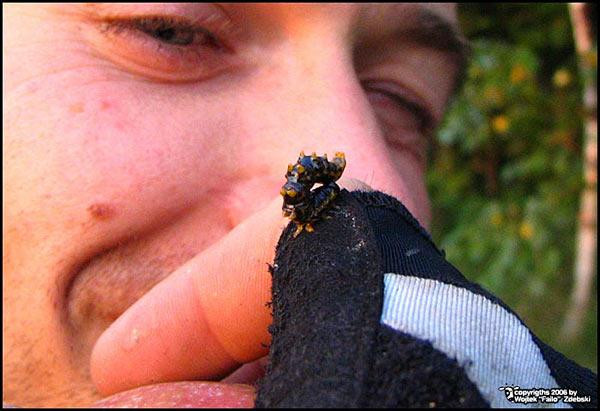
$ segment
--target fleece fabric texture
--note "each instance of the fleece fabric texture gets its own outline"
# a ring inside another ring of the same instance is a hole
[[[470,380],[462,366],[426,341],[382,323],[383,277],[392,273],[438,281],[454,285],[483,296],[509,310],[503,303],[483,289],[467,280],[446,261],[427,233],[398,200],[379,192],[348,192],[343,190],[335,203],[339,208],[332,219],[318,221],[313,233],[302,232],[296,239],[292,235],[296,227],[290,223],[280,238],[272,271],[273,323],[270,329],[272,339],[266,375],[258,384],[255,407],[487,407],[489,403],[480,392],[476,381]],[[578,366],[532,336],[560,387],[580,390],[578,395],[594,395],[592,405],[596,403],[597,377],[588,370]]]
[[[430,236],[404,206],[397,199],[379,192],[356,192],[352,193],[365,210],[375,234],[383,261],[382,272],[435,280],[462,288],[481,296],[498,305],[513,315],[525,328],[526,325],[515,312],[501,300],[477,284],[470,282],[451,264],[445,260],[443,252],[436,247]],[[572,408],[597,408],[597,375],[588,369],[580,366],[543,342],[530,331],[532,341],[536,344],[549,368],[551,375],[557,383],[556,387],[577,390],[579,396],[590,396],[591,403],[571,403]],[[538,387],[542,388],[557,388],[555,387]]]
[[[270,328],[272,339],[266,377],[260,382],[255,407],[358,407],[363,405],[379,321],[381,313],[383,285],[378,251],[364,211],[347,191],[343,191],[335,203],[341,208],[332,219],[320,221],[314,225],[315,231],[311,233],[305,232],[294,238],[295,225],[290,223],[280,238],[273,267],[272,297],[273,322]]]

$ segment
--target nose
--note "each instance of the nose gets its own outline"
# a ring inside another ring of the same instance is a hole
[[[343,177],[352,177],[363,181],[374,189],[388,193],[400,199],[425,226],[429,219],[428,202],[422,176],[418,176],[407,164],[399,164],[388,143],[372,107],[361,85],[352,60],[352,54],[342,40],[327,32],[304,36],[301,41],[281,51],[283,55],[277,67],[277,78],[282,79],[276,88],[270,105],[277,118],[274,130],[281,130],[272,146],[278,156],[289,162],[294,161],[300,151],[333,154],[338,151],[346,153],[347,165]]]
[[[363,89],[354,65],[351,47],[343,31],[311,24],[301,34],[295,33],[293,39],[274,45],[250,83],[243,91],[242,101],[253,102],[240,108],[238,119],[242,119],[242,133],[251,137],[241,142],[241,151],[254,162],[251,170],[260,170],[260,183],[244,183],[255,198],[261,189],[265,198],[272,198],[272,193],[277,193],[284,182],[287,165],[296,161],[300,152],[334,155],[338,150],[345,153],[347,164],[342,179],[350,177],[363,181],[371,187],[400,199],[419,221],[426,226],[429,220],[429,206],[422,174],[397,160],[402,158],[389,147],[376,115]],[[240,218],[252,211],[246,207],[236,212]]]

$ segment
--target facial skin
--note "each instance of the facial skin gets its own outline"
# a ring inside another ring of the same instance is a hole
[[[447,5],[285,4],[281,5],[141,4],[101,5],[77,4],[3,4],[4,41],[3,212],[3,401],[22,406],[86,406],[108,394],[147,383],[179,379],[214,379],[267,354],[266,348],[243,352],[241,338],[219,341],[233,359],[169,375],[160,364],[149,381],[137,376],[125,383],[110,357],[125,363],[136,355],[126,348],[108,356],[112,341],[107,337],[90,358],[99,336],[137,300],[143,306],[142,296],[163,279],[177,278],[183,271],[227,269],[217,259],[240,252],[267,278],[266,262],[272,261],[272,249],[285,221],[281,218],[279,192],[288,163],[295,161],[299,152],[346,153],[347,165],[344,176],[358,179],[401,200],[425,226],[429,220],[429,206],[424,183],[426,130],[420,124],[429,112],[431,130],[439,123],[457,77],[457,56],[426,44],[415,35],[424,11],[456,25],[454,7]],[[222,306],[248,304],[262,307],[269,298],[267,281],[259,292],[224,293]],[[268,312],[265,308],[249,332],[256,342],[267,335]],[[170,30],[156,24],[158,18],[179,18],[182,29]],[[247,280],[248,269],[228,273],[232,287]],[[203,306],[204,321],[210,326],[221,312]],[[185,360],[176,353],[169,357],[169,366],[176,370]],[[211,345],[200,338],[190,352]],[[148,351],[143,363],[153,367],[153,352]],[[205,287],[201,275],[193,280],[199,289]],[[210,288],[228,290],[228,282]],[[184,330],[195,334],[195,322]],[[405,102],[396,102],[390,94],[399,95]],[[166,330],[170,339],[180,338]]]

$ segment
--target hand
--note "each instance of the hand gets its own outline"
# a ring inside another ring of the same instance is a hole
[[[266,304],[271,299],[270,288],[271,279],[267,264],[273,262],[276,245],[282,230],[290,222],[281,216],[281,198],[277,197],[265,208],[234,228],[228,235],[189,261],[160,283],[134,304],[105,331],[96,343],[91,358],[91,373],[98,390],[105,395],[148,384],[169,381],[212,379],[225,376],[243,363],[247,363],[267,354],[270,337],[267,328],[271,321],[271,313]]]
[[[107,395],[145,385],[173,381],[218,379],[227,375],[243,364],[252,362],[267,354],[271,338],[267,328],[271,321],[271,312],[266,303],[271,300],[271,278],[267,264],[273,262],[277,242],[283,229],[290,222],[281,215],[282,199],[278,196],[263,209],[251,216],[218,242],[183,265],[134,304],[105,331],[95,345],[91,358],[91,375],[99,391]],[[139,388],[127,395],[119,394],[122,401],[146,391],[144,406],[158,406],[157,399],[165,394],[188,393],[193,388],[199,397],[211,390],[223,390],[225,397],[233,397],[247,405],[252,406],[254,393],[248,386],[211,383],[182,384],[174,385],[162,385],[148,397],[149,388]],[[245,382],[258,374],[264,360],[243,367],[223,382]],[[347,179],[339,183],[343,188],[366,190],[371,189],[359,180]]]

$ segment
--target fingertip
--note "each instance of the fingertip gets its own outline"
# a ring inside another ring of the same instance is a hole
[[[343,188],[347,189],[349,191],[359,191],[370,192],[375,190],[373,188],[362,181],[354,178],[343,178],[339,181],[339,185]]]
[[[191,379],[208,379],[216,375],[223,375],[240,364],[231,358],[216,339],[206,321],[190,271],[185,265],[181,271],[174,273],[158,284],[120,316],[100,337],[93,348],[90,366],[92,380],[101,393],[110,394],[150,383]]]
[[[224,238],[185,264],[158,284],[120,316],[99,338],[94,346],[90,360],[91,377],[99,392],[105,395],[151,383],[189,379],[207,379],[225,375],[241,364],[267,354],[270,341],[268,326],[271,322],[271,310],[265,305],[271,299],[271,278],[267,264],[273,262],[277,242],[288,221],[280,215],[281,199],[276,198],[262,210],[241,223]]]
[[[106,395],[150,383],[188,379],[206,379],[225,375],[241,363],[248,362],[266,354],[271,339],[267,328],[272,319],[270,310],[265,304],[271,299],[271,278],[267,264],[273,262],[277,242],[288,221],[280,215],[281,199],[276,198],[262,210],[239,225],[220,241],[189,261],[153,288],[119,317],[98,339],[92,351],[90,366],[91,377],[99,392]]]

